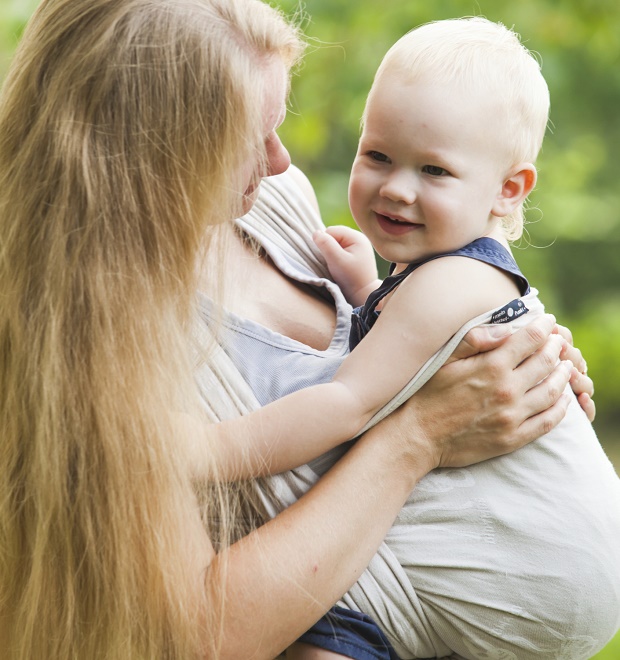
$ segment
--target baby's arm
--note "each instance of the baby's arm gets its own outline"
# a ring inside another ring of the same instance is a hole
[[[236,479],[275,473],[300,465],[356,435],[370,418],[402,389],[431,356],[468,320],[515,298],[520,293],[512,279],[494,267],[463,257],[448,257],[429,262],[410,275],[389,299],[373,329],[344,362],[331,382],[300,390],[242,418],[210,426],[209,436],[212,454],[222,448],[220,471],[223,479]]]
[[[279,473],[302,465],[351,438],[355,437],[376,411],[371,409],[365,409],[354,388],[335,380],[330,383],[325,383],[297,391],[240,418],[211,425],[207,430],[207,441],[208,455],[216,457],[219,478],[225,480],[234,480]],[[199,452],[204,450],[197,446]],[[200,467],[195,472],[200,473]]]
[[[342,290],[348,302],[354,306],[363,305],[369,294],[380,286],[381,282],[378,278],[377,267],[372,246],[365,234],[346,226],[331,226],[322,231],[317,231],[313,237],[316,244],[325,259],[330,272],[334,280]]]
[[[377,409],[403,389],[428,360],[468,321],[488,311],[501,306],[519,296],[519,291],[513,279],[503,271],[474,259],[450,256],[437,259],[423,265],[406,278],[393,294],[386,298],[380,316],[370,332],[343,363],[334,378],[344,385],[355,389],[364,407]]]

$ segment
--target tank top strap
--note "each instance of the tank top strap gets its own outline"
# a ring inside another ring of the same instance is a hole
[[[349,339],[349,347],[351,351],[370,330],[379,315],[376,309],[377,305],[390,293],[401,284],[401,282],[418,266],[415,264],[410,264],[406,269],[395,275],[391,275],[386,278],[378,288],[369,295],[364,305],[356,308],[352,311],[351,328]],[[392,264],[389,270],[393,270],[394,264]]]
[[[475,259],[494,266],[506,272],[512,276],[518,286],[521,296],[528,294],[530,290],[530,286],[527,279],[523,274],[511,253],[500,243],[493,238],[484,237],[474,241],[462,248],[453,252],[448,255],[438,255],[441,256],[464,256]]]

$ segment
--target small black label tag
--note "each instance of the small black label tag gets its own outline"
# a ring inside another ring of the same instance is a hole
[[[508,323],[529,312],[529,310],[525,305],[521,299],[515,299],[493,314],[490,322],[493,324],[497,324]]]

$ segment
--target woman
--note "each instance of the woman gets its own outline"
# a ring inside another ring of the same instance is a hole
[[[3,88],[0,104],[0,347],[0,415],[2,470],[0,489],[0,636],[6,658],[272,658],[332,605],[363,570],[416,481],[434,467],[484,459],[517,448],[559,421],[567,404],[558,396],[570,375],[564,367],[550,370],[563,346],[548,335],[553,324],[549,317],[492,353],[451,364],[407,407],[364,436],[309,494],[284,513],[216,556],[201,517],[191,465],[192,445],[183,416],[202,416],[203,408],[192,373],[191,333],[197,274],[213,226],[238,216],[252,205],[259,176],[281,172],[289,162],[274,130],[283,116],[288,72],[302,51],[297,33],[266,5],[254,0],[44,0],[27,28]],[[491,347],[493,339],[473,335],[474,352]],[[486,417],[477,420],[466,408],[485,401]],[[481,433],[493,439],[480,451],[472,445]],[[229,500],[212,488],[206,504]],[[217,465],[210,465],[209,485],[217,484]],[[459,397],[459,410],[441,403]]]

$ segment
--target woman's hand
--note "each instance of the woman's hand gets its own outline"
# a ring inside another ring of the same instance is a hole
[[[573,341],[572,334],[569,329],[558,324],[553,331],[561,336],[566,342],[566,343],[560,355],[561,359],[569,360],[574,364],[574,369],[570,379],[570,383],[580,405],[586,414],[590,422],[594,421],[596,413],[595,403],[592,399],[594,392],[594,385],[592,379],[587,376],[587,364],[580,350],[573,345]]]
[[[546,314],[512,335],[502,326],[477,328],[468,333],[449,363],[443,366],[433,378],[405,404],[382,423],[394,425],[390,431],[400,437],[407,435],[415,438],[418,452],[426,452],[429,465],[433,467],[460,467],[511,452],[550,431],[564,416],[570,397],[562,394],[573,372],[573,364],[567,361],[557,362],[566,343],[561,336],[552,333],[556,319]]]

